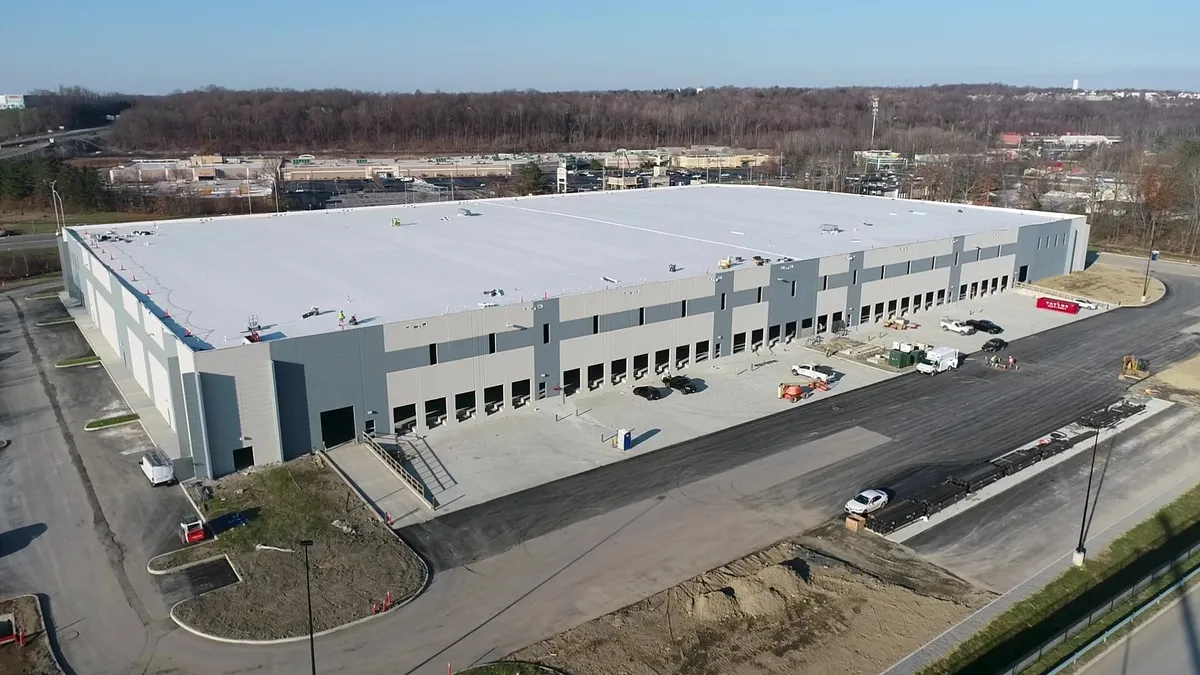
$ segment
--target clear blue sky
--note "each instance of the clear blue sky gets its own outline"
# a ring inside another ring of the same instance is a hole
[[[216,85],[233,88],[341,88],[396,91],[486,91],[508,89],[560,90],[738,85],[761,86],[912,85],[976,81],[1066,87],[1077,77],[1083,87],[1200,88],[1200,44],[1193,32],[1200,23],[1200,3],[1195,0],[1016,0],[978,3],[967,0],[634,0],[342,0],[215,0],[11,0],[0,6],[0,24],[5,25],[0,90],[9,93],[77,84],[99,90],[154,93]]]

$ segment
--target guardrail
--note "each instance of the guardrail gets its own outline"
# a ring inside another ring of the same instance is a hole
[[[364,443],[418,498],[424,506],[432,511],[436,509],[433,496],[426,487],[389,453],[383,449],[371,435],[363,435]]]
[[[1062,645],[1105,617],[1117,606],[1145,590],[1151,585],[1174,570],[1179,565],[1200,552],[1200,542],[1182,553],[1114,596],[1087,615],[1045,642],[1038,648],[1027,654],[1007,669],[999,671],[999,675],[1018,675],[1028,669],[1047,654]],[[1096,645],[1101,638],[1105,638],[1119,628],[1114,627],[1075,653],[1068,661],[1051,671],[1050,675],[1061,672],[1065,666],[1073,663],[1081,655]],[[1145,606],[1121,622],[1118,626],[1122,627],[1144,610]],[[1167,591],[1152,599],[1149,603],[1157,603]],[[1196,572],[1192,571],[1181,583]]]

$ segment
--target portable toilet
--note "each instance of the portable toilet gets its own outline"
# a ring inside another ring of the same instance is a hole
[[[626,429],[619,429],[615,440],[617,448],[623,451],[631,450],[632,444],[631,432]]]

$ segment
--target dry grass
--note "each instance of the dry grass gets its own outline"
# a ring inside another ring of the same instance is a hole
[[[512,658],[548,665],[576,675],[710,675],[820,672],[832,675],[879,672],[987,602],[991,596],[877,536],[850,534],[837,523],[797,539],[786,541],[702,575],[614,613],[585,624],[514,654]]]
[[[1114,305],[1140,305],[1145,279],[1145,272],[1120,266],[1097,263],[1080,272],[1050,278],[1039,281],[1035,285],[1067,294],[1071,294]],[[1149,284],[1148,302],[1156,301],[1165,295],[1165,287],[1161,281],[1152,277]]]
[[[14,613],[17,624],[26,631],[26,645],[22,647],[14,643],[0,647],[0,673],[7,675],[61,675],[62,671],[53,657],[49,641],[44,629],[36,597],[28,595],[6,600],[0,600],[0,615]]]
[[[381,603],[389,590],[395,604],[421,591],[425,570],[414,552],[378,522],[335,474],[315,458],[302,458],[274,468],[232,475],[216,484],[213,498],[202,505],[210,519],[235,511],[248,515],[249,523],[221,534],[218,540],[156,561],[164,568],[226,553],[244,581],[180,603],[176,613],[182,621],[204,632],[237,639],[278,639],[307,633],[307,612],[301,539],[312,539],[311,556],[313,610],[319,632],[371,615],[373,601]],[[331,524],[335,519],[352,524],[356,532],[349,535]],[[257,544],[292,549],[293,553],[256,549]]]

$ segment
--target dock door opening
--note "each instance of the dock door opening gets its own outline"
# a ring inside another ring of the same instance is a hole
[[[352,406],[320,412],[321,435],[323,443],[326,448],[331,448],[355,439],[357,437],[354,410]]]

